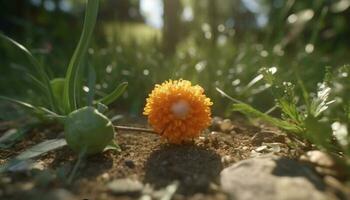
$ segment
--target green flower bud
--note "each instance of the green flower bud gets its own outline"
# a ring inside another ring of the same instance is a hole
[[[65,132],[65,136],[68,146],[72,148],[76,152],[81,153],[86,147],[86,154],[90,155],[98,153],[103,151],[106,146],[113,140],[114,136],[114,129],[110,120],[93,107],[84,107],[74,111],[68,115],[65,121],[64,128]]]

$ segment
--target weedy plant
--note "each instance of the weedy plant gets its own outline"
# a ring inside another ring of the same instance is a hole
[[[281,112],[281,118],[276,118],[269,115],[271,109],[266,113],[261,112],[249,105],[234,99],[219,89],[217,90],[235,102],[232,110],[240,112],[249,117],[257,118],[270,123],[280,128],[285,130],[300,139],[305,139],[313,145],[322,150],[332,154],[343,164],[350,170],[350,138],[349,134],[350,122],[350,100],[349,96],[350,88],[350,81],[349,77],[350,71],[350,66],[343,66],[332,72],[328,68],[323,82],[318,84],[316,93],[309,93],[305,88],[302,81],[297,77],[298,83],[297,85],[287,82],[282,82],[270,69],[262,68],[260,76],[262,76],[268,86],[270,91],[276,102],[274,109],[278,108]],[[302,96],[297,95],[298,88]]]
[[[71,58],[64,78],[60,78],[50,79],[44,67],[33,55],[27,48],[5,35],[1,34],[1,38],[11,43],[25,53],[34,69],[36,73],[28,76],[37,84],[47,102],[47,106],[37,106],[25,102],[2,96],[0,98],[6,100],[19,104],[27,108],[46,119],[56,120],[64,125],[65,140],[70,147],[82,157],[85,155],[91,155],[103,151],[109,144],[109,148],[117,148],[113,140],[115,132],[111,120],[103,114],[108,110],[108,105],[115,101],[125,90],[127,86],[126,82],[119,84],[114,91],[100,99],[94,100],[94,90],[96,75],[94,67],[83,62],[85,57],[94,28],[96,22],[98,11],[99,0],[88,0],[87,3],[83,28],[81,36],[77,46]],[[85,80],[89,90],[85,99],[80,91]],[[45,150],[50,150],[66,144],[64,141],[56,145],[51,145],[52,148],[45,148]],[[88,71],[88,77],[84,79],[84,71]],[[20,157],[16,160],[24,159],[24,157]]]

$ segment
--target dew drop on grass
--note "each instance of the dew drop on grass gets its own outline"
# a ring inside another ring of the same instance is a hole
[[[127,70],[122,70],[121,74],[122,72],[122,75],[127,76],[131,75],[129,74],[131,73]]]
[[[273,47],[273,51],[276,55],[281,56],[285,55],[284,54],[284,51],[282,47],[282,45],[278,44]]]
[[[101,85],[100,84],[96,84],[95,87],[98,91],[99,90],[101,89]]]
[[[89,91],[89,87],[85,86],[83,86],[83,92],[84,90],[87,94]]]
[[[309,54],[313,52],[314,50],[314,45],[309,43],[309,45],[308,43],[305,47],[305,52]]]
[[[219,24],[218,27],[218,31],[220,32],[224,32],[225,30],[225,26],[223,24]]]
[[[207,64],[207,62],[205,61],[202,61],[198,62],[195,66],[196,71],[199,72],[203,71],[205,68]]]
[[[219,35],[217,41],[218,45],[221,46],[225,45],[227,42],[227,36],[225,35]]]
[[[235,86],[239,85],[240,83],[240,79],[235,79],[237,80],[232,81],[232,85]]]
[[[269,55],[267,51],[265,50],[264,50],[260,52],[260,55],[263,57],[267,57]]]
[[[122,47],[121,46],[117,46],[116,48],[116,52],[119,53],[123,52],[122,51]]]
[[[89,54],[92,55],[94,54],[94,49],[93,48],[89,48],[88,51]]]
[[[348,144],[348,139],[347,141],[348,134],[347,127],[346,125],[339,122],[335,122],[331,125],[333,132],[333,134],[341,145],[343,146],[347,146]]]
[[[274,66],[272,67],[267,70],[273,74],[275,74],[277,71],[277,67]]]
[[[287,19],[288,23],[292,24],[296,22],[298,18],[296,14],[293,14],[289,15]]]
[[[106,73],[111,73],[113,68],[112,65],[107,65],[106,69]]]
[[[208,31],[207,33],[206,31],[204,35],[206,39],[211,39],[212,35],[211,32]]]
[[[207,23],[203,23],[201,27],[202,31],[205,32],[209,32],[211,29],[210,25]]]
[[[55,10],[56,6],[54,2],[51,0],[47,0],[49,1],[44,1],[44,8],[49,11],[51,11]]]
[[[217,70],[216,72],[217,76],[221,76],[223,74],[222,70]]]
[[[235,68],[230,68],[229,71],[230,74],[234,74],[235,72]]]
[[[150,72],[149,71],[148,69],[144,69],[143,71],[143,75],[148,76]]]

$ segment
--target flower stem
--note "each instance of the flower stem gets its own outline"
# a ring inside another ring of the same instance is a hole
[[[114,126],[114,128],[118,131],[128,131],[143,132],[152,133],[156,133],[153,129],[143,128],[136,127],[122,126]]]

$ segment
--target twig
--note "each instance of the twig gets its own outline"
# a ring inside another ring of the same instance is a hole
[[[143,128],[136,127],[122,126],[114,126],[114,128],[118,131],[128,131],[143,132],[152,133],[156,133],[153,129]]]

